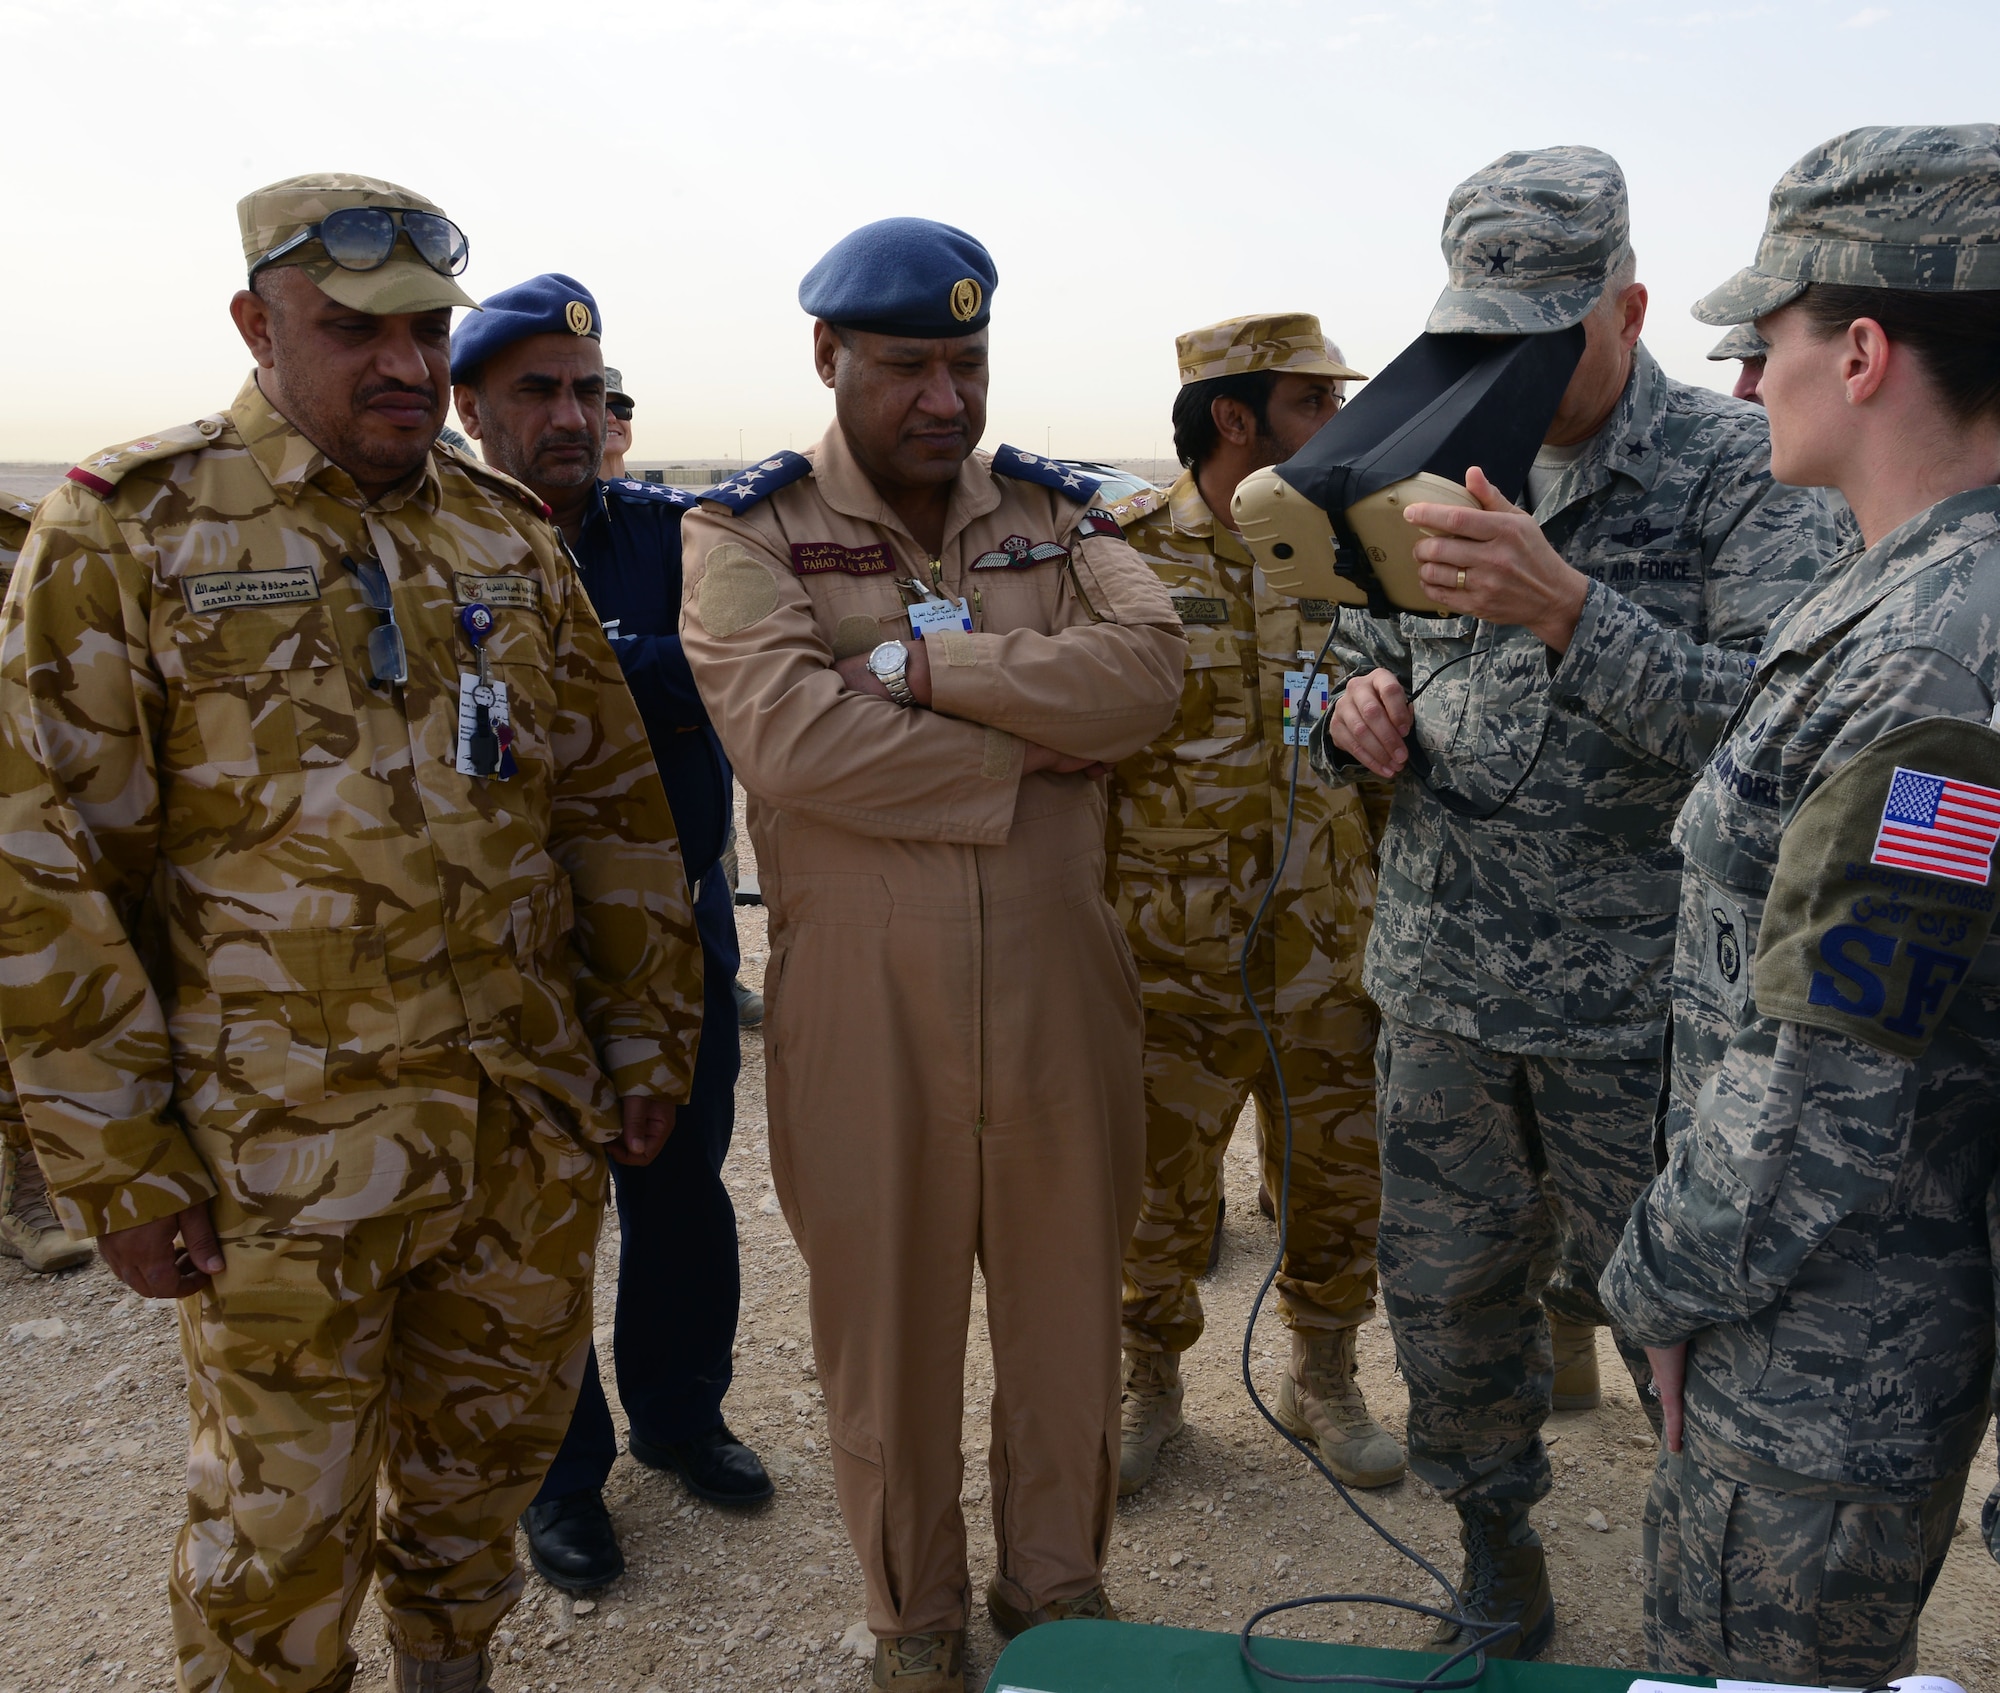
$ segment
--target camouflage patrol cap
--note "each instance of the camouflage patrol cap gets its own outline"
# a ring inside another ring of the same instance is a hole
[[[1324,336],[1317,316],[1307,313],[1233,317],[1176,337],[1176,349],[1181,385],[1260,370],[1327,376],[1345,380],[1367,380],[1362,374],[1343,363],[1338,348]]]
[[[423,211],[443,215],[438,206],[414,192],[384,180],[343,173],[317,173],[286,179],[256,190],[238,202],[237,211],[246,265],[254,267],[263,256],[332,212],[348,207],[365,206]],[[365,273],[343,269],[325,256],[316,243],[308,243],[278,263],[299,266],[324,293],[345,306],[376,315],[411,313],[453,306],[477,307],[477,302],[452,279],[439,273],[421,258],[406,237],[399,237],[387,263]]]
[[[1749,322],[1796,300],[1811,283],[1919,291],[2000,290],[2000,125],[1984,123],[1954,126],[1872,126],[1851,130],[1815,148],[1787,170],[1773,190],[1756,261],[1696,303],[1692,314],[1700,321],[1717,325]]]
[[[1705,355],[1709,361],[1761,359],[1768,355],[1768,345],[1752,324],[1745,323],[1734,327]]]
[[[606,401],[635,405],[630,395],[624,389],[622,373],[618,368],[607,365],[604,370],[606,386]]]
[[[1432,333],[1541,333],[1562,330],[1580,321],[1599,300],[1611,269],[1629,247],[1629,207],[1625,180],[1616,160],[1596,149],[1578,145],[1506,153],[1457,186],[1448,201],[1441,242],[1449,273],[1448,285],[1434,306],[1425,328]]]

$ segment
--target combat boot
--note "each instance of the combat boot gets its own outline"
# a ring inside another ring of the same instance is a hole
[[[1386,1486],[1406,1474],[1405,1455],[1397,1442],[1373,1419],[1356,1379],[1356,1328],[1334,1330],[1293,1330],[1291,1364],[1280,1385],[1277,1419],[1291,1432],[1315,1444],[1326,1466],[1348,1486],[1367,1488]]]
[[[877,1637],[871,1686],[878,1693],[964,1693],[964,1630],[951,1630],[898,1636]]]
[[[91,1243],[69,1238],[53,1213],[43,1172],[31,1147],[8,1142],[0,1152],[0,1253],[21,1259],[31,1271],[47,1274],[85,1263],[93,1255]]]
[[[1117,1621],[1117,1614],[1101,1584],[1076,1599],[1050,1601],[1031,1610],[1022,1610],[1003,1597],[997,1579],[988,1585],[986,1600],[989,1616],[1003,1637],[1010,1639],[1031,1628],[1050,1622],[1075,1619]]]
[[[392,1693],[490,1693],[491,1657],[483,1650],[467,1656],[440,1661],[422,1660],[398,1649],[394,1654],[392,1674]]]
[[[1548,1318],[1554,1359],[1553,1408],[1558,1411],[1577,1411],[1597,1408],[1602,1403],[1595,1326],[1569,1322],[1551,1314]]]
[[[1483,1502],[1459,1505],[1461,1543],[1466,1555],[1460,1581],[1461,1615],[1489,1623],[1519,1622],[1521,1629],[1486,1648],[1490,1658],[1529,1660],[1538,1656],[1552,1637],[1555,1618],[1545,1555],[1525,1504]],[[1470,1643],[1465,1630],[1440,1620],[1428,1643],[1432,1650],[1455,1651]]]
[[[1151,1477],[1161,1447],[1185,1427],[1182,1409],[1184,1390],[1179,1371],[1179,1353],[1126,1350],[1121,1406],[1121,1437],[1118,1492],[1120,1498],[1138,1492]]]

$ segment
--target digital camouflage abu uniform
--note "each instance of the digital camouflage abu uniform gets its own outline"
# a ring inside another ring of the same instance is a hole
[[[1459,618],[1342,616],[1339,643],[1354,668],[1389,667],[1415,695],[1416,739],[1431,752],[1436,781],[1484,820],[1457,815],[1414,775],[1400,777],[1385,837],[1364,983],[1386,1018],[1379,1065],[1384,1196],[1380,1248],[1383,1295],[1410,1390],[1410,1464],[1456,1500],[1536,1500],[1550,1485],[1539,1429],[1551,1404],[1551,1353],[1539,1294],[1558,1251],[1568,1256],[1548,1303],[1572,1322],[1603,1322],[1593,1283],[1650,1175],[1679,861],[1668,835],[1681,799],[1737,698],[1768,626],[1833,550],[1821,498],[1772,485],[1766,420],[1757,408],[1670,380],[1641,344],[1612,417],[1543,497],[1534,514],[1557,551],[1590,581],[1578,629],[1559,660],[1530,631]],[[1453,191],[1442,240],[1452,276],[1428,323],[1433,332],[1549,332],[1584,318],[1629,246],[1625,183],[1614,160],[1589,148],[1507,154]]]
[[[2000,1161],[2000,937],[1993,936],[2000,775],[2000,490],[1982,486],[1942,500],[1857,554],[1772,633],[1742,713],[1690,795],[1675,834],[1685,856],[1675,960],[1670,1163],[1635,1213],[1603,1281],[1609,1309],[1636,1341],[1688,1348],[1684,1452],[1661,1460],[1647,1511],[1649,1647],[1660,1669],[1816,1685],[1877,1683],[1915,1667],[1918,1614],[1952,1539],[1968,1468],[1986,1427],[1995,1343],[1990,1213]],[[1814,149],[1778,183],[1757,262],[1696,307],[1707,321],[1746,321],[1781,309],[1813,279],[1847,286],[2000,290],[2000,127],[1864,129]]]
[[[1290,850],[1251,961],[1251,978],[1285,1059],[1294,1138],[1287,1254],[1277,1284],[1288,1324],[1325,1329],[1351,1327],[1372,1314],[1379,1184],[1374,1145],[1372,1056],[1376,1019],[1360,988],[1360,963],[1374,897],[1372,842],[1388,793],[1377,783],[1378,817],[1372,823],[1355,784],[1329,787],[1306,766],[1301,749],[1311,706],[1305,679],[1327,638],[1333,605],[1275,595],[1235,533],[1208,510],[1190,469],[1165,498],[1143,498],[1120,515],[1128,541],[1167,587],[1189,643],[1178,716],[1163,737],[1119,764],[1109,792],[1108,883],[1139,967],[1146,1017],[1148,1168],[1139,1221],[1125,1259],[1124,1338],[1128,1349],[1185,1352],[1203,1333],[1198,1289],[1216,1219],[1221,1153],[1253,1089],[1269,1123],[1265,1179],[1274,1196],[1283,1182],[1281,1114],[1264,1041],[1245,1004],[1238,965],[1252,916],[1276,869],[1295,757],[1299,788]],[[1303,316],[1232,320],[1178,338],[1182,383],[1261,369],[1357,377],[1329,353],[1316,319]]]
[[[189,1500],[170,1579],[182,1684],[189,1689],[338,1689],[353,1676],[347,1637],[373,1563],[392,1643],[413,1659],[467,1658],[519,1594],[512,1527],[557,1447],[578,1386],[589,1326],[591,1266],[618,1095],[684,1096],[696,1044],[702,982],[672,821],[620,671],[540,505],[519,486],[447,453],[372,502],[264,399],[253,374],[229,411],[87,459],[44,507],[0,633],[0,897],[14,916],[0,960],[0,1019],[33,1136],[70,1227],[100,1235],[210,1202],[227,1268],[180,1308],[190,1399]],[[506,689],[516,770],[506,781],[460,773],[460,691],[474,665],[458,614],[473,601],[492,608],[491,680]],[[249,259],[340,204],[426,205],[403,189],[359,178],[311,178],[260,190],[239,207]],[[400,250],[382,270],[324,279],[360,311],[387,292],[406,311],[450,303],[458,291]],[[366,598],[359,566],[381,568],[409,654],[406,686],[377,685],[367,641],[387,620]]]

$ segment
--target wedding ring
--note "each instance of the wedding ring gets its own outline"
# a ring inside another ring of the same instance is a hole
[[[1463,591],[1466,586],[1466,572],[1465,568],[1461,567],[1457,569],[1457,579],[1456,586],[1459,591]]]

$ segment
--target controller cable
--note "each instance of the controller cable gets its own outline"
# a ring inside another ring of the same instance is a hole
[[[1443,1592],[1448,1609],[1375,1593],[1334,1593],[1287,1599],[1263,1606],[1248,1617],[1239,1631],[1240,1654],[1249,1671],[1270,1680],[1292,1684],[1368,1686],[1406,1693],[1442,1693],[1475,1685],[1484,1673],[1486,1648],[1520,1632],[1519,1622],[1493,1623],[1464,1615],[1461,1598],[1451,1581],[1432,1563],[1371,1516],[1323,1461],[1317,1449],[1285,1428],[1259,1393],[1251,1373],[1252,1347],[1257,1323],[1283,1262],[1287,1242],[1288,1204],[1294,1142],[1292,1114],[1279,1049],[1257,1002],[1250,971],[1251,954],[1293,845],[1301,759],[1311,725],[1297,731],[1291,751],[1284,833],[1271,876],[1246,931],[1238,968],[1246,1003],[1264,1041],[1278,1093],[1283,1129],[1283,1165],[1277,1203],[1277,1246],[1245,1325],[1240,1358],[1241,1379],[1256,1412],[1328,1481],[1351,1512],[1391,1548],[1427,1574]],[[1423,1679],[1399,1679],[1357,1674],[1298,1674],[1275,1669],[1256,1656],[1254,1630],[1265,1620],[1284,1612],[1339,1604],[1384,1606],[1456,1624],[1470,1640]],[[1445,670],[1485,649],[1475,648],[1435,670],[1410,697],[1412,702]],[[1321,646],[1309,676],[1321,674],[1338,624]],[[1470,1673],[1453,1679],[1450,1673],[1470,1659]],[[1504,806],[1521,785],[1519,780],[1500,805]]]

